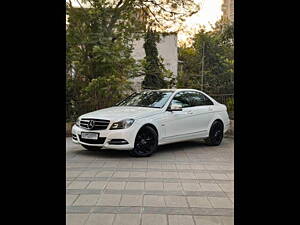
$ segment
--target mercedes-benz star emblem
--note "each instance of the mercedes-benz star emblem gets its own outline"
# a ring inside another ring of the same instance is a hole
[[[93,129],[95,124],[94,120],[90,120],[87,126],[89,130],[90,129]]]

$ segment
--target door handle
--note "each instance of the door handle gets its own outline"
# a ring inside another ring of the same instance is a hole
[[[187,114],[193,114],[193,112],[191,111],[187,111]]]

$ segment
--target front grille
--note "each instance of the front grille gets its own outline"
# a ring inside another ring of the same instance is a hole
[[[81,138],[81,135],[78,135],[81,142],[83,142],[89,144],[103,144],[105,142],[106,138],[107,137],[100,137],[96,140],[87,139]]]
[[[108,126],[110,122],[109,120],[94,119],[90,118],[84,118],[80,120],[80,127],[90,130],[103,130],[107,129]],[[87,126],[92,119],[95,123],[94,127],[91,129]]]

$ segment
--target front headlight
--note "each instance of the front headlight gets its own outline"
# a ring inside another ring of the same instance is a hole
[[[75,124],[79,127],[80,125],[80,121],[78,117]]]
[[[119,129],[123,129],[128,128],[134,123],[134,119],[127,119],[117,122],[113,123],[111,127],[110,126],[110,130]]]

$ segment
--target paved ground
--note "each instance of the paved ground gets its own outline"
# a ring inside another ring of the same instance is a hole
[[[107,151],[92,152],[86,151],[79,145],[72,144],[71,138],[67,138],[66,186],[67,184],[66,209],[67,213],[66,217],[68,225],[218,225],[233,225],[233,203],[234,199],[233,190],[233,153],[234,149],[233,140],[227,137],[219,147],[209,147],[197,141],[179,143],[160,147],[158,152],[151,157],[145,158],[131,158],[126,151]]]

